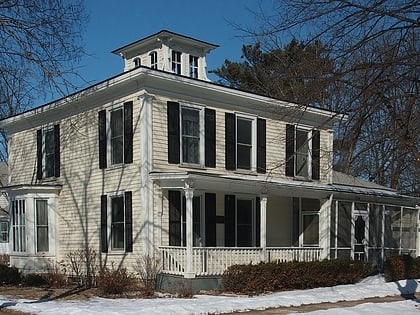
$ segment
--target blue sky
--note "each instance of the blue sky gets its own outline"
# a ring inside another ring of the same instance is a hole
[[[158,1],[136,0],[86,0],[86,6],[90,19],[84,36],[85,46],[90,56],[82,59],[80,66],[80,73],[87,82],[83,87],[96,83],[122,72],[123,68],[123,62],[121,58],[110,51],[155,33],[163,29],[219,45],[220,47],[212,51],[207,57],[208,71],[222,65],[225,59],[239,60],[244,39],[237,37],[242,34],[229,23],[234,23],[246,26],[251,26],[255,24],[254,16],[249,10],[257,10],[260,4],[260,0],[176,0],[168,1],[164,0]],[[271,4],[272,0],[262,0],[264,6]],[[215,80],[214,74],[210,79]]]

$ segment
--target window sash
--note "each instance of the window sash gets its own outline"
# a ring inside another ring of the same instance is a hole
[[[254,216],[253,205],[253,201],[248,199],[237,199],[236,208],[236,243],[238,247],[250,247],[254,245],[253,242],[254,237],[253,233],[254,229],[254,222],[253,218]]]
[[[176,74],[181,74],[181,52],[176,51],[172,51],[172,71]]]
[[[305,178],[309,177],[310,146],[310,132],[302,129],[296,128],[295,145],[295,176],[300,177],[305,177]]]
[[[181,124],[182,158],[182,163],[200,164],[200,146],[201,142],[200,135],[200,110],[191,108],[187,108],[183,107],[181,111]]]
[[[319,214],[311,213],[309,214],[303,213],[302,216],[303,239],[303,246],[318,246],[319,244]]]
[[[0,229],[1,235],[0,242],[3,243],[7,243],[9,241],[8,238],[8,222],[0,222]]]
[[[189,73],[190,77],[194,78],[198,78],[198,57],[189,55]]]
[[[237,159],[236,157],[237,165],[237,169],[251,170],[255,169],[255,156],[254,124],[254,120],[249,118],[237,117],[237,121],[236,125],[237,127],[236,134],[236,149]]]
[[[37,252],[48,252],[49,250],[48,224],[48,204],[47,200],[36,200],[36,209],[35,207],[36,215],[35,217],[36,221],[36,246]]]
[[[55,174],[55,135],[53,127],[45,130],[43,132],[44,155],[43,158],[44,159],[43,163],[44,167],[44,177],[46,178],[53,177]]]
[[[25,200],[13,200],[12,203],[12,223],[13,245],[13,252],[26,252],[26,233]]]
[[[151,69],[157,69],[157,52],[155,51],[150,53],[150,65]]]
[[[111,234],[111,250],[125,250],[125,213],[124,202],[124,198],[122,195],[120,196],[111,197],[111,205],[110,214],[111,220],[110,224]]]
[[[115,165],[122,164],[124,160],[124,120],[123,109],[119,108],[110,112],[110,145],[111,165]]]

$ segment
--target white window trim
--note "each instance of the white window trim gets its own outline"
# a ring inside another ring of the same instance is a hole
[[[125,191],[116,191],[107,194],[107,232],[108,246],[108,250],[113,253],[123,253],[125,252],[126,244],[127,241],[125,237],[126,224],[126,220],[125,213],[126,212],[125,205]],[[111,229],[112,221],[112,204],[111,199],[117,197],[121,197],[123,198],[123,202],[124,224],[124,244],[123,248],[120,248],[114,249],[112,245],[112,233]]]
[[[141,66],[142,65],[141,58],[142,57],[138,56],[134,58],[133,59],[133,68],[137,68]]]
[[[236,138],[235,144],[236,158],[235,156],[236,162],[236,170],[240,171],[251,172],[256,172],[257,166],[257,147],[256,149],[257,143],[257,116],[247,114],[239,113],[235,113],[235,124],[236,128],[235,133],[235,140]],[[238,167],[238,152],[237,148],[238,130],[238,122],[237,124],[238,119],[241,119],[250,120],[252,125],[251,142],[252,147],[251,150],[251,157],[250,170],[246,169],[242,169]]]
[[[44,255],[49,253],[51,244],[50,239],[50,234],[51,236],[53,231],[52,231],[51,227],[50,216],[51,211],[50,210],[50,203],[48,198],[34,198],[33,201],[33,212],[34,232],[34,249],[36,254],[39,255]],[[37,240],[38,239],[37,232],[37,228],[38,226],[36,217],[37,213],[37,210],[36,203],[38,200],[42,200],[47,202],[47,215],[48,223],[47,221],[48,233],[48,246],[49,250],[47,251],[38,251],[38,247]]]
[[[185,53],[182,52],[182,50],[172,49],[170,53],[170,67],[172,68],[170,68],[172,72],[179,75],[183,75],[183,66],[185,62],[184,61],[185,57]],[[173,69],[174,64],[179,64],[180,68],[180,73],[175,72]],[[179,55],[180,60],[175,62],[173,59],[174,53],[180,54]]]
[[[294,132],[294,153],[295,157],[294,168],[294,177],[300,179],[311,180],[312,178],[312,141],[313,133],[312,135],[313,128],[306,126],[299,125],[295,125]],[[308,172],[307,176],[303,176],[297,175],[297,149],[296,145],[297,141],[297,129],[307,132],[308,149],[307,154],[307,166]]]
[[[199,79],[200,77],[200,57],[196,55],[192,54],[189,54],[188,57],[188,75],[192,78]],[[197,62],[196,66],[192,67],[191,64],[190,60],[191,56],[192,58],[196,58]],[[197,77],[192,76],[191,73],[191,68],[196,69],[197,69]]]
[[[180,104],[179,117],[180,127],[179,125],[180,137],[180,164],[188,166],[195,166],[204,167],[205,163],[205,106],[189,103],[185,103],[181,102]],[[199,164],[192,163],[188,163],[184,162],[183,153],[183,145],[182,122],[182,108],[186,108],[193,109],[199,111],[199,134],[200,138],[199,143]]]
[[[109,168],[116,168],[120,167],[125,164],[124,163],[124,144],[125,140],[124,135],[124,107],[123,103],[118,103],[107,108],[106,111],[106,131],[107,143],[106,147],[107,161],[107,165],[109,165]],[[111,132],[111,112],[115,111],[121,109],[123,114],[122,118],[123,130],[123,143],[122,162],[120,163],[114,164],[112,163]]]
[[[156,50],[152,51],[151,51],[148,56],[149,58],[149,62],[150,68],[154,69],[158,69],[158,54]],[[156,60],[155,59],[155,63],[152,63],[152,56],[155,56]],[[156,67],[153,67],[154,66]]]

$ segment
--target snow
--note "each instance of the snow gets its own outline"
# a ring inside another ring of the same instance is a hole
[[[152,315],[179,314],[219,314],[233,312],[243,312],[251,310],[260,310],[270,308],[305,305],[325,302],[354,301],[370,297],[383,297],[420,292],[420,282],[416,280],[403,280],[396,282],[385,282],[383,276],[379,275],[367,278],[357,284],[302,290],[291,291],[268,294],[253,297],[237,295],[196,295],[190,299],[173,298],[163,294],[154,299],[110,299],[97,297],[84,300],[66,300],[42,301],[18,299],[13,299],[0,295],[0,308],[4,308],[26,312],[33,314],[64,314],[68,315],[79,314],[99,314],[103,315],[114,314],[148,314]],[[372,315],[378,314],[383,315],[402,313],[406,315],[419,314],[420,305],[415,299],[395,302],[383,303],[366,303],[346,308],[335,308],[328,310],[310,312],[306,314],[332,314],[355,315],[368,313]]]

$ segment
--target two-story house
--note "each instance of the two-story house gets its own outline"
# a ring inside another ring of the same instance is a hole
[[[378,185],[361,181],[332,170],[333,124],[346,116],[318,108],[295,104],[222,86],[209,81],[206,75],[206,56],[216,45],[167,31],[162,31],[113,51],[124,58],[124,72],[74,94],[1,121],[1,127],[8,129],[10,181],[8,188],[11,212],[10,254],[11,264],[27,272],[46,270],[49,263],[65,259],[68,252],[89,247],[98,251],[101,266],[113,262],[130,270],[141,255],[159,257],[166,277],[190,279],[199,285],[201,279],[220,276],[226,268],[233,264],[266,261],[306,261],[341,258],[364,259],[380,265],[386,257],[397,252],[418,255],[418,200]]]

